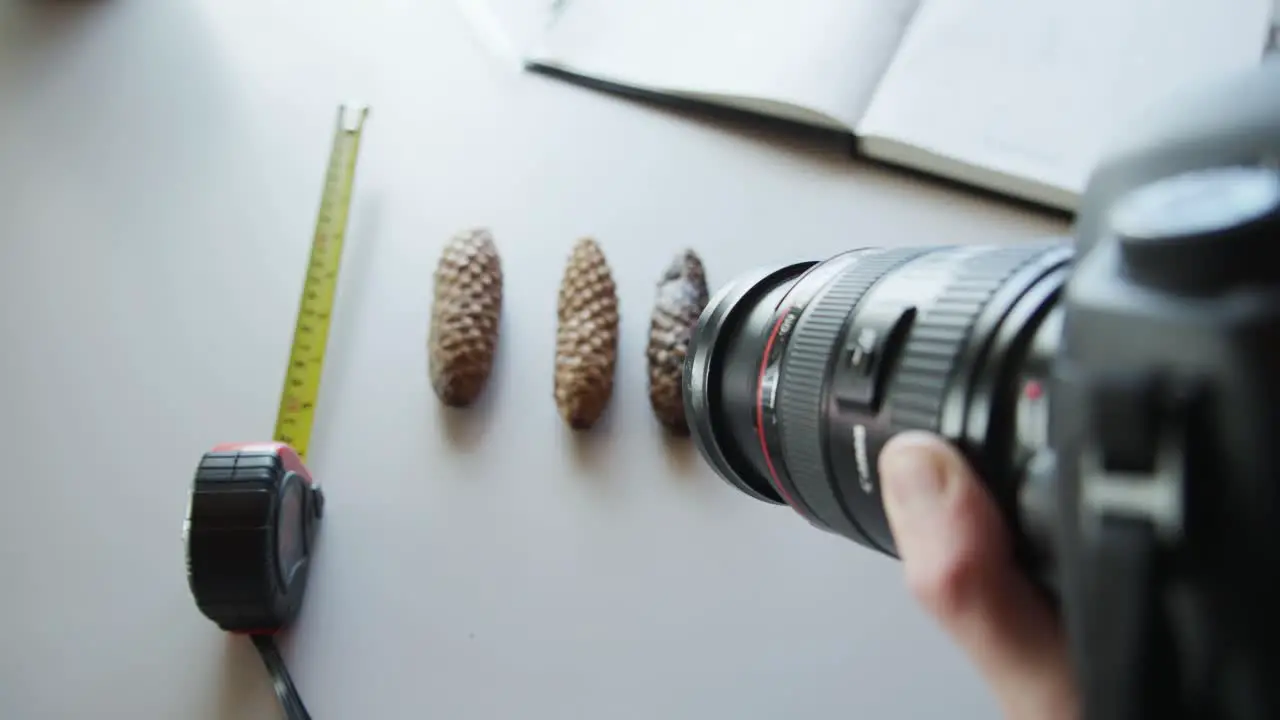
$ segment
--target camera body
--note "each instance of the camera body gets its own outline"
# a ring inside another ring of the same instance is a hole
[[[1040,451],[1024,489],[1056,487],[1054,502],[1024,502],[1024,510],[1052,505],[1053,571],[1089,718],[1280,717],[1279,621],[1273,611],[1280,606],[1280,266],[1280,63],[1275,62],[1156,110],[1095,170],[1076,227],[1077,255],[1062,296],[1062,334],[1051,372],[1050,445]]]
[[[738,279],[718,292],[699,319],[685,364],[685,410],[699,450],[723,478],[753,498],[790,506],[814,525],[891,556],[897,554],[880,499],[877,456],[886,439],[905,428],[935,431],[956,443],[975,464],[1012,527],[1025,565],[1056,601],[1067,630],[1087,718],[1280,718],[1280,617],[1280,384],[1280,60],[1156,108],[1105,156],[1083,197],[1072,243],[1056,241],[1005,247],[863,248],[820,262],[804,262]]]

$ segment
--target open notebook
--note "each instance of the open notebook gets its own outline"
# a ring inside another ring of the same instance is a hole
[[[726,106],[854,134],[861,154],[1069,211],[1074,209],[1092,167],[1116,124],[1171,92],[1259,62],[1271,37],[1274,0],[559,0],[544,38],[528,59],[530,68],[685,100]]]

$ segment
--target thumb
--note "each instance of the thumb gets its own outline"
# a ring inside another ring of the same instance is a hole
[[[907,432],[894,437],[883,449],[879,461],[885,508],[911,591],[970,657],[994,690],[1009,718],[1063,718],[1075,716],[1074,689],[1062,630],[1053,613],[1015,564],[1006,527],[992,499],[963,456],[952,445],[929,433]]]

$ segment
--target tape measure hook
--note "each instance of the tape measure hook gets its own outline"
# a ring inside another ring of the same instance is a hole
[[[366,105],[348,105],[344,104],[339,107],[338,114],[338,127],[340,131],[347,132],[357,132],[361,130],[364,122],[369,113],[369,107]]]

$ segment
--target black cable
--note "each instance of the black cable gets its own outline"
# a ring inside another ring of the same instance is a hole
[[[311,716],[304,705],[275,643],[272,635],[253,635],[252,640],[271,677],[273,686],[284,713],[286,720],[311,720]]]
[[[297,699],[296,692],[292,689],[286,669],[275,645],[273,640],[267,636],[255,636],[253,638],[254,645],[263,661],[271,678],[273,687],[284,713],[286,720],[297,720],[304,711]]]

